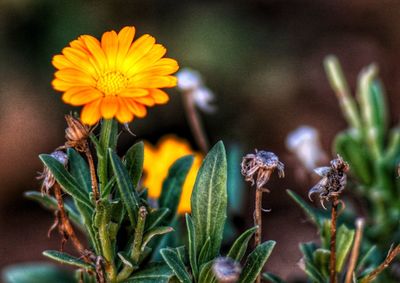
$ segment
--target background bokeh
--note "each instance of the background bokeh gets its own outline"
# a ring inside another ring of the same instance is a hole
[[[393,123],[397,122],[400,103],[396,96],[400,89],[400,1],[353,0],[343,1],[306,0],[190,1],[155,0],[137,1],[112,0],[94,1],[62,0],[0,0],[0,252],[0,268],[9,264],[43,259],[41,250],[58,247],[57,234],[48,240],[46,233],[53,220],[51,214],[22,197],[23,191],[40,188],[36,172],[42,170],[37,154],[50,152],[64,141],[64,115],[73,109],[61,103],[60,94],[51,89],[50,84],[54,71],[50,63],[52,56],[80,34],[101,35],[104,31],[134,24],[139,34],[150,33],[168,48],[168,55],[178,60],[181,66],[197,69],[203,74],[207,84],[216,94],[218,110],[215,114],[202,116],[211,144],[221,139],[227,144],[236,144],[246,153],[260,148],[276,152],[287,167],[285,180],[271,180],[272,193],[266,198],[264,206],[273,210],[264,216],[264,239],[276,239],[279,243],[267,265],[267,269],[293,281],[303,276],[297,265],[300,255],[297,243],[317,239],[315,229],[306,221],[300,210],[286,195],[285,190],[289,188],[303,195],[312,184],[296,178],[294,173],[299,165],[287,151],[284,144],[286,134],[302,124],[308,124],[319,129],[324,149],[330,153],[332,137],[345,126],[336,99],[329,87],[322,65],[323,58],[328,54],[338,54],[353,90],[359,69],[372,62],[377,62],[389,97]],[[134,121],[130,126],[138,138],[123,134],[122,148],[141,138],[156,142],[163,134],[174,133],[193,142],[177,90],[170,90],[171,100],[166,106],[151,108],[146,119]],[[250,188],[246,192],[246,204],[241,216],[245,221],[239,227],[250,226],[252,219],[252,194]]]

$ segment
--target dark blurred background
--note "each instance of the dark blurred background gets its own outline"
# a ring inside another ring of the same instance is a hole
[[[315,240],[317,236],[315,230],[305,219],[300,210],[286,195],[285,190],[289,188],[304,195],[312,183],[296,180],[294,172],[299,165],[287,151],[284,143],[286,135],[301,124],[307,124],[319,129],[324,149],[331,154],[331,144],[334,134],[345,127],[336,99],[328,84],[322,65],[323,58],[329,54],[336,54],[340,59],[353,90],[359,69],[372,62],[377,62],[389,97],[393,123],[397,122],[400,100],[395,98],[400,87],[400,1],[353,0],[341,1],[260,0],[246,1],[187,1],[157,0],[135,1],[114,0],[92,1],[62,0],[0,0],[0,247],[0,268],[9,264],[43,259],[41,250],[59,247],[57,233],[49,240],[46,235],[48,227],[52,224],[53,216],[34,203],[23,198],[23,191],[39,188],[40,184],[35,178],[41,167],[37,154],[50,152],[64,141],[64,114],[74,109],[61,103],[60,94],[51,89],[50,83],[54,72],[50,58],[80,34],[91,34],[99,37],[104,31],[134,24],[138,34],[150,33],[167,47],[169,56],[177,59],[182,67],[190,67],[200,71],[216,95],[218,110],[214,115],[202,115],[211,144],[221,139],[227,144],[236,143],[247,153],[257,148],[275,151],[287,167],[285,180],[272,180],[272,193],[267,196],[264,205],[273,211],[264,216],[264,239],[275,239],[279,243],[267,265],[268,270],[288,279],[302,278],[302,273],[296,265],[300,257],[297,243]],[[173,133],[193,141],[178,92],[172,89],[169,105],[151,108],[146,119],[133,121],[131,128],[138,137],[155,141],[164,134]],[[252,225],[252,195],[249,188],[243,215],[247,226]],[[122,136],[122,147],[132,144],[136,139],[126,134]]]

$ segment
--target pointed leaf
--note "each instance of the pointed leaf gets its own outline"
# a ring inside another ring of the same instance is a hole
[[[132,147],[127,150],[125,157],[125,162],[127,170],[131,178],[134,188],[137,188],[142,175],[144,158],[144,143],[141,141],[132,146]]]
[[[53,211],[58,209],[57,202],[57,201],[54,197],[47,195],[43,195],[39,192],[35,191],[29,191],[24,193],[24,196],[29,199],[33,200],[41,204],[45,208]],[[74,224],[83,229],[85,228],[82,225],[80,217],[71,206],[66,203],[64,203],[64,207],[66,212],[67,212],[69,218]]]
[[[159,226],[161,227],[157,227],[149,231],[144,235],[142,243],[141,250],[143,251],[146,246],[152,238],[158,235],[160,235],[168,233],[174,230],[172,227],[164,226]]]
[[[132,225],[136,225],[137,214],[139,207],[139,198],[131,180],[127,171],[123,164],[117,155],[109,148],[109,153],[112,167],[117,180],[117,184],[121,198],[127,212]]]
[[[348,229],[345,225],[341,225],[338,230],[337,233],[337,240],[336,247],[337,251],[336,260],[336,270],[337,272],[341,272],[347,257],[351,249],[354,237],[355,231],[351,229]]]
[[[247,249],[248,243],[251,238],[255,232],[258,228],[258,226],[250,228],[246,231],[238,238],[236,240],[229,251],[227,255],[227,257],[231,258],[236,261],[240,262],[245,253]]]
[[[192,270],[192,271],[194,278],[197,278],[198,272],[197,258],[196,247],[196,235],[194,225],[192,220],[188,213],[184,216],[186,217],[187,231],[188,237],[189,255],[189,259]]]
[[[198,283],[212,283],[216,281],[216,278],[212,270],[212,267],[214,260],[212,260],[206,263],[201,266],[199,276]]]
[[[151,230],[161,224],[166,218],[166,217],[169,213],[169,209],[167,208],[159,208],[161,209],[154,210],[149,213],[146,219],[145,227],[145,231]]]
[[[68,156],[68,167],[71,174],[83,189],[84,187],[89,194],[91,191],[91,178],[89,169],[87,164],[80,154],[73,149],[72,148],[68,148],[67,152]]]
[[[66,253],[53,250],[48,250],[43,252],[43,255],[56,261],[66,264],[74,266],[88,270],[95,270],[94,266],[78,258],[72,256]]]
[[[192,165],[194,157],[191,155],[177,159],[169,169],[167,178],[163,182],[161,195],[159,199],[159,207],[166,207],[170,209],[169,220],[171,220],[175,215],[177,210],[181,195],[183,185],[186,179],[186,177]]]
[[[313,262],[316,267],[321,273],[323,276],[328,277],[329,275],[329,268],[330,254],[330,250],[319,248],[314,252],[313,257],[314,258]]]
[[[196,179],[191,199],[192,217],[196,233],[196,251],[199,255],[201,249],[204,245],[208,237],[210,237],[210,247],[209,260],[218,255],[222,239],[226,216],[227,200],[227,166],[224,146],[222,142],[218,142],[209,152],[203,162]]]
[[[170,282],[171,278],[174,277],[174,273],[168,265],[164,263],[150,263],[149,265],[135,273],[127,279],[122,282],[125,283],[166,283]]]
[[[243,283],[254,282],[262,270],[276,243],[275,241],[267,241],[256,247],[252,253],[248,257],[244,266],[238,282]]]
[[[61,163],[50,155],[46,154],[41,154],[39,157],[44,164],[51,172],[54,176],[57,182],[60,184],[64,191],[71,195],[75,199],[85,205],[92,210],[92,204],[89,198],[89,195],[85,189],[80,187],[80,186],[73,176],[67,171]]]
[[[161,249],[160,252],[163,258],[168,265],[173,271],[181,283],[191,283],[192,281],[189,274],[186,269],[184,264],[178,254],[172,249],[167,248],[165,249]]]
[[[359,272],[363,269],[364,265],[372,259],[370,258],[378,258],[376,255],[377,248],[374,244],[374,246],[371,246],[367,251],[360,259],[357,264],[356,271]]]
[[[197,261],[200,266],[208,261],[210,249],[211,242],[210,237],[208,237],[204,245],[201,250]]]

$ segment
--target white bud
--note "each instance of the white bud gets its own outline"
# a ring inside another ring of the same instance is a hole
[[[200,73],[194,70],[187,68],[185,68],[180,71],[177,74],[178,81],[177,85],[180,90],[184,91],[188,91],[193,90],[200,87],[203,83]]]

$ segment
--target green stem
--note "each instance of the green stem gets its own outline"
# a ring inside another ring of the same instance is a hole
[[[103,120],[101,125],[101,129],[99,142],[100,148],[97,148],[98,162],[98,166],[97,170],[99,179],[99,185],[102,190],[107,183],[108,179],[108,156],[107,151],[109,147],[115,150],[116,146],[117,134],[117,122],[113,119],[109,119],[107,120]]]

